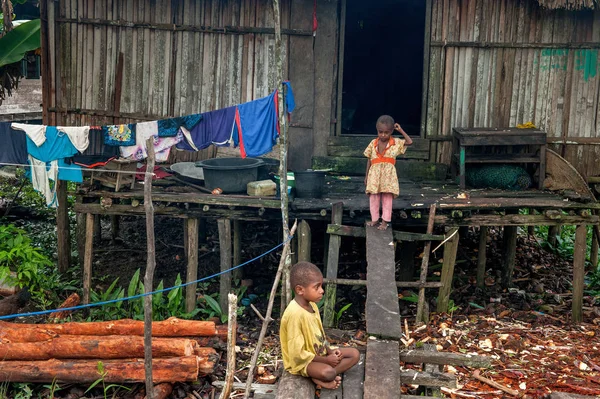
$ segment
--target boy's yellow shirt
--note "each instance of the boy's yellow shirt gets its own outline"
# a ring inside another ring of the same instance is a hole
[[[309,302],[315,313],[311,313],[303,308],[293,299],[286,309],[281,320],[280,331],[280,338],[282,349],[282,354],[285,370],[292,374],[298,374],[308,377],[306,369],[309,363],[313,360],[316,355],[325,356],[327,353],[327,343],[320,316],[319,311],[315,303]]]

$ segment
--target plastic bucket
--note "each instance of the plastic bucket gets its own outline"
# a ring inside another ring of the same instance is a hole
[[[270,158],[259,158],[264,162],[258,169],[258,180],[265,180],[272,179],[275,174],[276,176],[279,172],[279,168],[280,162],[278,159]]]
[[[299,198],[322,198],[325,181],[325,172],[315,171],[299,171],[295,173],[295,182],[296,196]]]
[[[233,193],[246,192],[248,183],[257,180],[258,171],[258,167],[263,164],[263,160],[252,158],[216,158],[197,162],[196,165],[203,168],[205,184],[208,189],[221,188],[224,193]]]

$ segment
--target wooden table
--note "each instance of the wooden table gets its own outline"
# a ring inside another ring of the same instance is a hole
[[[524,164],[538,164],[538,188],[543,189],[545,176],[546,154],[546,134],[543,130],[510,128],[503,129],[491,128],[453,128],[452,153],[452,172],[454,177],[459,176],[460,187],[464,189],[466,185],[465,178],[466,164],[488,164],[492,163],[503,164],[509,163]]]

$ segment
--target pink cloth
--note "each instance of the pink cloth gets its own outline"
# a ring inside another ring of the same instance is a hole
[[[382,219],[387,223],[391,222],[392,207],[393,201],[393,193],[381,193],[379,194],[369,194],[370,205],[370,209],[371,217],[373,222],[377,222],[379,220],[380,206],[381,202],[382,214]]]

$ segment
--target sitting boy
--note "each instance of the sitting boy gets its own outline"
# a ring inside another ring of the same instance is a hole
[[[331,349],[326,339],[316,302],[320,301],[324,293],[323,286],[323,276],[319,269],[313,264],[308,262],[299,262],[291,268],[290,275],[291,285],[295,293],[295,298],[287,307],[281,320],[280,331],[280,336],[284,366],[289,373],[311,378],[318,387],[333,389],[339,387],[341,380],[340,374],[348,370],[359,361],[359,352],[354,348]]]

